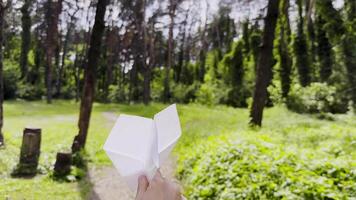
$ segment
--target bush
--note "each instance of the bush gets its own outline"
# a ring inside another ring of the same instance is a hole
[[[119,102],[123,102],[127,101],[126,97],[128,93],[128,89],[127,87],[123,87],[121,88],[117,85],[110,85],[109,88],[108,100],[111,102],[117,103]]]
[[[45,94],[44,90],[45,89],[38,86],[24,83],[23,82],[19,82],[17,85],[16,97],[20,99],[28,100],[32,100],[41,99],[41,97]]]
[[[247,199],[348,199],[356,196],[356,171],[354,170],[324,161],[319,163],[314,161],[301,159],[295,154],[285,152],[281,149],[269,143],[245,142],[241,142],[232,144],[224,142],[207,145],[198,150],[196,154],[190,156],[178,170],[178,176],[186,185],[186,194],[188,199],[195,200],[209,199],[216,200]]]
[[[7,60],[5,60],[4,65],[4,73],[3,71],[4,79],[4,98],[7,99],[11,99],[16,97],[16,95],[17,85],[14,83],[17,83],[20,75],[19,74],[18,68],[16,64],[12,63]]]
[[[209,74],[205,74],[205,82],[202,84],[197,92],[197,102],[206,105],[215,105],[224,102],[226,102],[227,95],[230,89],[221,81],[217,80],[213,80]]]
[[[348,103],[346,99],[336,93],[336,87],[330,86],[325,83],[313,83],[309,86],[304,88],[297,84],[293,86],[286,101],[287,107],[292,110],[301,113],[322,113],[327,112],[336,113],[345,112],[347,111]]]
[[[188,103],[193,102],[196,98],[196,93],[200,86],[198,82],[197,82],[190,85],[181,84],[177,84],[172,87],[173,100],[176,102],[183,103]]]

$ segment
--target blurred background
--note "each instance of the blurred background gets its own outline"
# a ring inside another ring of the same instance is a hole
[[[102,149],[104,142],[118,115],[122,113],[151,117],[171,103],[177,103],[183,134],[170,159],[164,167],[164,172],[180,181],[187,199],[356,199],[356,0],[94,0],[0,0],[0,199],[133,199],[133,193],[128,190]]]

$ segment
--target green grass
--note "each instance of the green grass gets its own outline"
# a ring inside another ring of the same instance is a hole
[[[30,102],[14,101],[7,101],[5,105],[5,120],[4,133],[6,141],[6,148],[0,150],[0,198],[5,197],[12,199],[43,199],[47,197],[51,199],[85,199],[90,189],[90,184],[85,180],[70,183],[54,181],[48,175],[55,160],[55,156],[58,151],[69,150],[74,136],[77,134],[77,122],[79,105],[71,101],[55,101],[52,105],[48,105],[41,101]],[[265,113],[263,128],[258,130],[248,129],[248,109],[236,109],[223,106],[209,107],[193,104],[191,105],[178,105],[179,112],[183,131],[183,135],[174,152],[178,157],[179,163],[183,163],[185,158],[189,156],[201,143],[205,143],[207,137],[213,140],[216,135],[222,135],[230,141],[241,140],[260,140],[281,146],[289,151],[311,152],[315,150],[320,150],[320,158],[331,153],[322,151],[323,148],[332,149],[338,154],[338,147],[343,146],[340,159],[347,161],[356,160],[356,117],[351,115],[336,115],[334,121],[319,120],[315,116],[295,114],[282,107],[269,108]],[[104,152],[102,146],[114,122],[105,118],[103,113],[107,112],[132,114],[151,117],[167,105],[161,104],[153,104],[147,107],[141,104],[135,105],[113,104],[100,104],[96,103],[94,107],[86,149],[89,159],[89,166],[102,166],[111,164]],[[11,177],[10,173],[17,163],[20,149],[23,128],[27,126],[42,128],[42,141],[40,167],[44,173],[31,179],[16,179]]]

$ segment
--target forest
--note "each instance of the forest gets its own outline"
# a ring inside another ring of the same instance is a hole
[[[356,199],[356,0],[93,0],[0,0],[0,199],[44,199],[131,199],[126,196],[104,196],[114,193],[116,185],[103,190],[99,182],[112,167],[101,148],[118,114],[125,113],[149,117],[169,104],[177,103],[182,125],[183,136],[173,153],[172,175],[180,181],[187,199]],[[18,157],[25,147],[25,133],[28,127],[36,127],[42,135],[35,169],[28,174],[38,174],[29,178]],[[53,165],[61,152],[70,156],[71,165],[66,172],[58,173]]]

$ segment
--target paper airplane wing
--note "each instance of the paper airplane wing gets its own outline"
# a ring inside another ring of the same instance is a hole
[[[120,115],[104,145],[104,149],[121,175],[125,179],[132,190],[135,190],[137,186],[138,177],[143,174],[151,178],[155,172],[154,168],[159,156],[152,156],[152,151],[155,150],[154,144],[156,144],[157,138],[154,128],[153,120],[141,117],[125,115]]]
[[[169,154],[178,140],[181,135],[181,128],[178,115],[178,114],[175,103],[155,115],[154,120],[156,126],[158,141],[158,145],[159,159],[160,165],[168,158]]]

